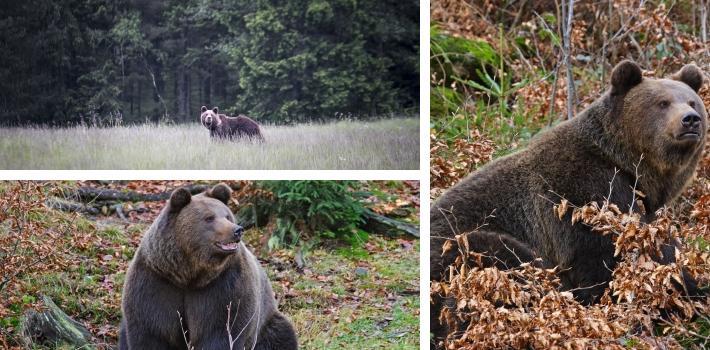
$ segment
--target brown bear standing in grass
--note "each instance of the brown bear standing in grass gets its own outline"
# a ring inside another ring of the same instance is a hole
[[[541,256],[544,266],[559,266],[559,275],[565,289],[574,289],[573,293],[580,302],[589,303],[597,301],[610,281],[615,264],[614,247],[611,237],[591,232],[590,228],[582,223],[570,224],[570,213],[561,221],[553,212],[553,205],[564,198],[578,207],[593,201],[602,202],[607,198],[623,211],[631,209],[643,212],[634,201],[633,186],[645,194],[641,199],[645,212],[644,221],[653,221],[654,212],[677,197],[692,178],[704,147],[708,125],[706,109],[697,93],[703,82],[702,72],[696,65],[687,65],[668,79],[645,79],[635,62],[625,61],[617,65],[612,72],[610,89],[574,119],[564,122],[533,139],[527,148],[489,163],[444,193],[431,207],[430,281],[439,281],[446,275],[445,271],[460,253],[455,241],[452,249],[443,254],[443,244],[458,234],[466,233],[470,250],[488,254],[490,265],[513,267]],[[437,319],[443,302],[434,296],[431,315],[431,325],[436,338],[442,338],[447,332]],[[668,246],[663,253],[667,263],[674,260],[673,248]],[[687,290],[694,289],[692,278],[686,277]]]
[[[264,142],[258,123],[244,115],[239,115],[236,117],[229,117],[223,114],[219,114],[219,109],[215,106],[211,111],[205,106],[201,106],[201,122],[210,132],[210,136],[224,139],[235,140],[243,137],[247,137],[251,140],[253,138],[259,141]]]
[[[168,203],[144,236],[127,273],[123,291],[122,308],[123,316],[119,339],[119,349],[188,349],[187,342],[193,349],[297,349],[297,340],[293,326],[277,309],[272,289],[265,273],[257,260],[241,241],[243,228],[236,224],[232,213],[227,205],[231,194],[231,189],[222,183],[202,194],[193,196],[184,188],[174,191]],[[231,313],[229,317],[227,308],[231,303]],[[230,328],[229,333],[227,329],[228,316]]]

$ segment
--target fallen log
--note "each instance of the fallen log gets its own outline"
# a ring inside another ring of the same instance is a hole
[[[386,217],[378,214],[366,208],[362,216],[365,220],[362,228],[368,232],[381,234],[389,236],[398,236],[404,234],[410,235],[416,237],[420,237],[419,228],[417,226],[404,222]]]
[[[133,191],[128,191],[89,187],[80,187],[80,188],[66,191],[64,194],[66,198],[82,202],[130,202],[153,201],[163,201],[169,199],[172,191],[167,191],[159,193],[141,193]],[[197,184],[199,185],[191,185],[186,187],[190,193],[194,195],[203,192],[208,189],[207,185]]]
[[[163,201],[169,199],[174,189],[158,193],[142,193],[134,191],[109,189],[92,187],[80,187],[78,188],[66,188],[62,190],[62,195],[68,200],[72,200],[86,203],[97,202],[106,202],[110,203],[125,202]],[[193,195],[206,191],[212,185],[202,184],[192,184],[192,185],[183,186]],[[228,185],[234,190],[239,190],[241,186],[237,183],[233,183]]]
[[[93,215],[97,215],[100,213],[100,209],[81,203],[71,201],[55,197],[50,197],[52,198],[47,199],[45,203],[49,208],[63,211],[72,212],[76,212]]]
[[[369,232],[390,236],[399,236],[404,234],[416,237],[420,236],[418,226],[384,216],[376,213],[369,209],[365,209],[363,216],[364,221],[360,227]],[[235,215],[236,221],[246,229],[257,227],[262,227],[267,225],[271,218],[268,212],[256,209],[253,204],[242,207]]]
[[[106,216],[114,214],[114,213],[123,220],[127,220],[127,216],[131,212],[143,213],[149,209],[142,205],[134,206],[129,203],[107,201],[103,201],[84,203],[77,202],[55,197],[51,197],[44,202],[50,208],[67,212],[76,212],[95,216],[100,214]]]
[[[96,349],[90,342],[91,335],[87,329],[80,323],[72,319],[65,313],[48,297],[43,295],[41,298],[47,310],[39,312],[34,310],[29,310],[23,315],[19,329],[22,341],[27,348],[35,348],[39,346],[54,348],[61,346],[66,346],[77,349]]]

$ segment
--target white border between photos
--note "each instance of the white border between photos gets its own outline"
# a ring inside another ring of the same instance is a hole
[[[271,180],[411,180],[421,180],[421,170],[5,170],[0,172],[0,180],[131,180]]]
[[[420,301],[420,350],[426,350],[430,348],[430,323],[429,281],[430,267],[429,261],[430,239],[429,219],[430,205],[430,145],[430,64],[429,60],[430,44],[430,0],[421,0],[420,5],[420,121],[421,126],[420,149],[421,160],[420,165],[420,174],[418,178],[420,182]]]
[[[429,213],[430,209],[429,148],[429,127],[430,123],[429,108],[430,104],[429,93],[429,83],[430,69],[429,65],[430,37],[430,0],[422,0],[420,4],[420,65],[420,166],[419,170],[4,170],[0,171],[0,180],[170,180],[226,180],[230,179],[249,180],[300,180],[304,179],[317,180],[418,180],[420,185],[420,267],[420,322],[419,337],[421,350],[429,349],[429,263]]]

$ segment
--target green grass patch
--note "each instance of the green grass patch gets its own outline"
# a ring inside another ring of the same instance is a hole
[[[282,310],[289,316],[296,326],[301,344],[306,349],[375,349],[419,349],[419,267],[418,258],[419,242],[415,243],[413,248],[406,250],[399,247],[397,241],[371,235],[369,242],[375,248],[357,259],[321,249],[314,249],[308,258],[309,263],[302,276],[296,276],[294,271],[287,271],[285,276],[281,275],[280,280],[298,280],[293,286],[295,297],[282,300]]]

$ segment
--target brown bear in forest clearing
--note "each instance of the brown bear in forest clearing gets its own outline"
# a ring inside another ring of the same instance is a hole
[[[219,114],[219,110],[217,106],[210,110],[205,106],[201,106],[201,124],[210,131],[210,136],[224,139],[235,140],[243,137],[247,137],[251,140],[253,138],[259,141],[263,142],[264,140],[259,124],[247,116],[241,115],[234,117],[229,117],[223,114]]]
[[[610,89],[576,117],[540,134],[532,140],[527,148],[489,163],[444,193],[432,206],[430,214],[431,242],[430,247],[431,281],[440,281],[459,253],[454,237],[465,232],[470,250],[494,257],[487,263],[500,267],[514,267],[541,257],[543,266],[558,266],[560,279],[565,290],[572,289],[576,299],[584,303],[593,303],[601,297],[611,278],[615,266],[614,245],[611,237],[591,232],[590,228],[582,223],[570,224],[570,212],[562,221],[553,213],[552,206],[563,198],[579,206],[595,201],[602,202],[607,198],[623,211],[631,209],[642,212],[634,201],[633,186],[646,195],[641,199],[645,212],[643,221],[652,221],[657,210],[677,197],[693,176],[704,147],[708,125],[706,108],[697,93],[703,82],[703,74],[696,65],[687,65],[668,79],[644,78],[638,64],[624,60],[613,69]],[[442,306],[451,302],[432,295],[431,325],[435,343],[448,332],[438,319]],[[663,264],[674,261],[673,246],[667,245],[663,252]],[[692,294],[696,287],[691,277],[686,274],[686,288]],[[453,248],[443,252],[443,246],[446,241],[453,243]],[[637,164],[639,177],[635,177]]]
[[[189,349],[213,349],[297,349],[297,339],[293,326],[277,309],[271,285],[258,261],[241,241],[243,228],[234,222],[234,217],[227,205],[231,196],[231,189],[223,183],[193,197],[185,187],[173,191],[168,203],[145,234],[127,272],[123,291],[122,308],[123,315],[119,338],[119,349]]]

